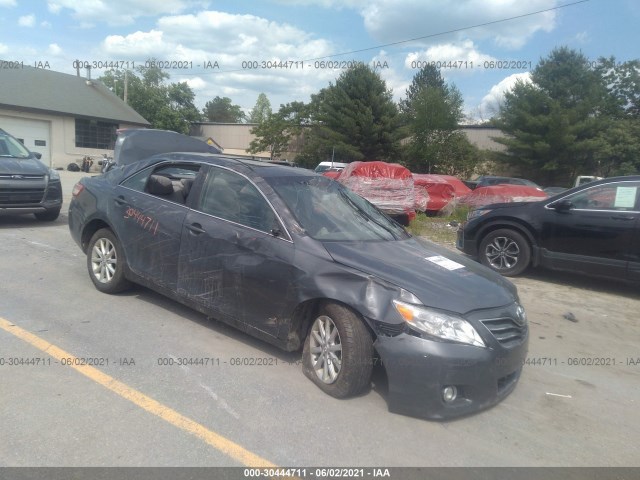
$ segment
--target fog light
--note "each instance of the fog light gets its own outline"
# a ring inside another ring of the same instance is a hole
[[[452,402],[456,399],[457,395],[457,390],[456,386],[445,386],[443,390],[443,398],[446,403],[448,403]]]

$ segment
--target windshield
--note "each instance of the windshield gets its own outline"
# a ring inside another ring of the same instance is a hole
[[[0,157],[25,158],[30,158],[30,152],[18,141],[12,137],[6,134],[0,133]]]
[[[391,220],[370,203],[333,180],[323,177],[308,177],[289,176],[267,179],[274,189],[287,205],[299,223],[311,237],[323,241],[354,241],[393,240],[409,238],[405,230],[395,222]]]

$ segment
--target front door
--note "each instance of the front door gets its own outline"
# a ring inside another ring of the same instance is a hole
[[[294,246],[282,227],[270,204],[249,179],[233,171],[220,167],[211,166],[192,210],[187,213],[183,226],[179,271],[179,293],[209,310],[213,316],[219,316],[228,321],[247,324],[275,337],[286,314],[292,309],[295,296],[292,269]]]
[[[542,233],[541,246],[551,254],[556,267],[592,274],[622,279],[626,277],[628,264],[631,259],[634,234],[640,213],[636,209],[640,182],[616,182],[594,186],[565,197],[574,204],[570,210],[562,211],[547,209]]]

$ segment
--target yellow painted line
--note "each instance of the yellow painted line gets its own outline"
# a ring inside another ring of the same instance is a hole
[[[216,449],[244,465],[253,467],[274,468],[275,465],[228,439],[170,408],[93,367],[85,365],[74,365],[76,357],[1,317],[0,318],[0,328],[31,345],[59,361],[70,359],[70,367],[97,383],[110,390],[119,396],[127,400],[176,427],[202,440]]]

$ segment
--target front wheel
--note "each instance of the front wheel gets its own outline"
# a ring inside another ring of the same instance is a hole
[[[123,291],[130,287],[130,283],[124,276],[125,260],[123,252],[118,240],[110,229],[99,229],[92,237],[89,243],[87,251],[87,264],[89,275],[96,288],[101,292],[111,294]]]
[[[327,303],[321,307],[311,326],[303,347],[303,371],[322,391],[336,398],[344,398],[358,394],[364,390],[370,385],[373,359],[373,348],[371,336],[360,318],[352,311],[341,305],[333,303]]]
[[[528,268],[531,257],[531,248],[527,240],[519,233],[510,229],[500,229],[489,233],[482,241],[480,245],[479,254],[481,263],[504,276],[515,276],[520,274]]]

